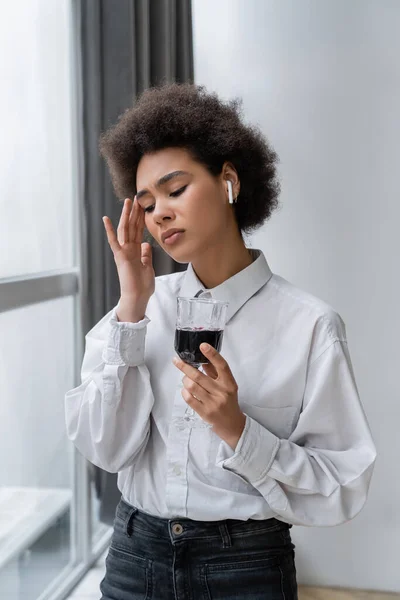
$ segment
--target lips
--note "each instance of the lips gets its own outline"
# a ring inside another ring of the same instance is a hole
[[[184,231],[179,231],[177,232],[176,232],[166,238],[164,244],[169,246],[174,244],[181,239],[184,233]]]
[[[168,230],[162,234],[161,238],[164,243],[166,239],[175,233],[182,232],[185,230],[173,228],[175,229],[172,229]]]

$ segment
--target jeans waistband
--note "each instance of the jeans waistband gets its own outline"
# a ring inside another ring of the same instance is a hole
[[[151,515],[131,505],[121,498],[116,510],[116,514],[124,523],[126,535],[131,536],[135,527],[149,535],[161,538],[178,539],[222,537],[224,546],[231,546],[231,537],[251,535],[257,533],[264,533],[288,530],[293,526],[274,518],[262,520],[256,520],[250,519],[246,521],[233,519],[227,519],[216,521],[199,521],[181,517],[170,519]]]

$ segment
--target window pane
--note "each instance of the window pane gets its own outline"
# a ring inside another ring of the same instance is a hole
[[[69,1],[55,2],[51,0],[20,0],[2,5],[0,24],[0,76],[2,83],[0,98],[0,112],[3,116],[2,123],[0,154],[0,278],[73,266],[72,239],[72,213],[74,189],[72,162],[72,129],[70,61]]]
[[[71,459],[72,445],[65,435],[64,396],[66,391],[74,386],[73,374],[74,336],[73,299],[69,297],[21,308],[0,314],[0,378],[1,384],[0,407],[0,526],[0,597],[9,600],[24,598],[35,599],[70,562],[70,527],[75,526],[70,521],[70,509],[72,494]]]

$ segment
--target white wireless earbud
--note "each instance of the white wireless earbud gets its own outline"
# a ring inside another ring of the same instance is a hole
[[[232,182],[229,180],[227,180],[228,190],[229,203],[232,204],[233,204],[233,189]]]

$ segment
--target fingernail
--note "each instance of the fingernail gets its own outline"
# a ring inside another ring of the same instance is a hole
[[[204,343],[201,344],[201,349],[205,351],[206,352],[210,350],[210,346],[208,344]]]

